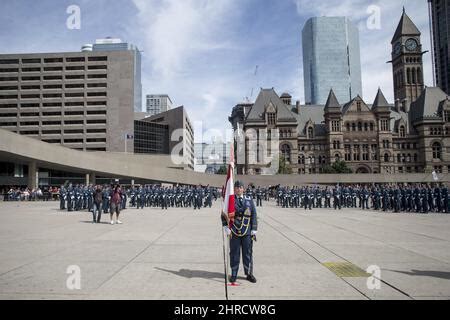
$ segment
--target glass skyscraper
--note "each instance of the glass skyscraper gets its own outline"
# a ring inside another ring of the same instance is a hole
[[[91,46],[89,45],[85,45],[82,50],[88,50],[97,51],[121,51],[130,50],[134,51],[134,112],[142,112],[142,94],[141,71],[141,54],[138,48],[131,44],[124,42],[120,39],[112,38],[106,38],[104,39],[97,39],[95,43]]]
[[[429,13],[431,21],[432,42],[433,54],[434,75],[436,84],[445,92],[450,95],[450,19],[450,0],[428,0],[429,4]]]
[[[325,105],[330,90],[332,88],[339,102],[343,104],[349,101],[358,95],[362,96],[361,67],[360,57],[359,36],[358,30],[347,17],[313,17],[307,21],[302,31],[303,61],[303,65],[305,96],[306,104]]]

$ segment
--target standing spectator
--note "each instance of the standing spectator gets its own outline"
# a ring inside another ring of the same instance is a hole
[[[37,187],[36,192],[36,196],[35,200],[39,200],[42,199],[43,194],[41,189],[39,188],[41,187]]]
[[[111,199],[111,203],[110,214],[111,224],[114,224],[113,216],[115,211],[116,213],[116,223],[118,224],[122,224],[122,223],[119,219],[120,209],[120,205],[122,200],[121,189],[119,185],[116,185],[112,192]]]
[[[101,216],[102,212],[103,194],[103,191],[101,186],[97,185],[94,191],[93,200],[93,223],[100,223]],[[111,220],[112,222],[112,217]]]

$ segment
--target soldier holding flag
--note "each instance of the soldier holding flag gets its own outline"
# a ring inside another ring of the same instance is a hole
[[[242,250],[244,269],[248,281],[255,283],[256,279],[253,274],[253,241],[256,241],[257,227],[257,218],[256,209],[252,198],[248,196],[244,196],[244,186],[242,182],[238,181],[233,185],[233,161],[229,166],[224,193],[224,203],[221,218],[224,232],[229,240],[230,253],[229,251],[231,274],[230,281],[233,286],[236,282],[240,260],[240,251]],[[230,159],[235,159],[232,155]],[[225,257],[225,249],[224,251],[224,259]]]

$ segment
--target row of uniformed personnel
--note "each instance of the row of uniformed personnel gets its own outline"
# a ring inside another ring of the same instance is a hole
[[[384,184],[382,185],[356,185],[328,187],[321,187],[317,186],[313,187],[278,187],[276,198],[277,206],[285,208],[296,208],[301,207],[306,209],[319,208],[332,208],[336,209],[347,208],[356,208],[400,212],[419,212],[423,213],[434,212],[450,212],[450,202],[448,188],[443,184],[437,184],[431,185],[427,184],[401,185]]]
[[[216,188],[199,186],[195,187],[182,186],[172,187],[164,187],[157,185],[147,185],[143,186],[133,187],[121,192],[121,203],[120,210],[125,209],[128,201],[130,206],[138,208],[151,207],[159,207],[164,210],[170,207],[192,207],[195,209],[199,209],[203,207],[212,207],[212,201],[217,200],[219,193]],[[75,185],[69,184],[68,188],[61,186],[59,193],[60,205],[61,210],[75,211],[84,210],[92,211],[94,202],[95,191],[100,187],[91,185]],[[110,209],[111,199],[113,192],[113,186],[104,185],[101,189],[101,208],[104,213],[108,213]]]

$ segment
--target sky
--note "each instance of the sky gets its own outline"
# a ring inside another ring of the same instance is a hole
[[[301,31],[308,18],[315,16],[347,16],[359,28],[363,93],[363,97],[367,103],[372,103],[380,86],[389,102],[393,102],[392,66],[386,62],[390,60],[391,40],[400,19],[403,7],[422,33],[423,50],[430,50],[430,37],[427,0],[208,0],[2,0],[0,4],[0,33],[1,53],[60,52],[79,51],[82,45],[109,36],[134,44],[142,51],[142,73],[143,103],[146,94],[167,93],[176,106],[184,105],[194,128],[196,142],[209,141],[210,137],[225,137],[225,130],[232,128],[227,118],[236,104],[246,100],[255,101],[260,88],[274,88],[279,95],[284,92],[290,93],[294,100],[304,101]],[[80,7],[80,29],[69,29],[66,24],[72,13],[66,11],[71,4]],[[432,86],[431,53],[424,55],[424,80],[426,85]]]

